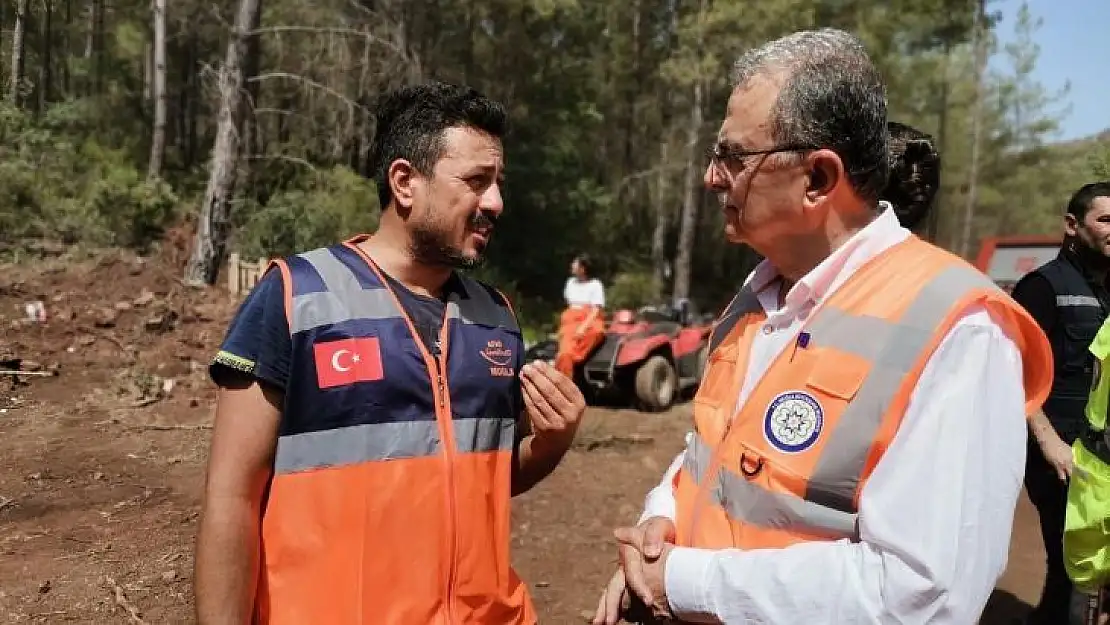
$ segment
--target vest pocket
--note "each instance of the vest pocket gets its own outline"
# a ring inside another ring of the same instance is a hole
[[[1063,351],[1064,358],[1063,367],[1067,371],[1075,373],[1084,372],[1089,369],[1093,360],[1093,356],[1089,351],[1089,347],[1101,326],[1092,322],[1065,324],[1063,330],[1066,339]]]
[[[856,355],[826,348],[817,351],[815,364],[806,378],[806,386],[818,391],[821,395],[846,402],[852,401],[871,367],[868,361]]]

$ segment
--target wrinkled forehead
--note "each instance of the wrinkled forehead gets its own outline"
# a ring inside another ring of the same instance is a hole
[[[718,135],[718,141],[735,148],[751,150],[768,148],[771,144],[771,113],[783,83],[783,76],[779,73],[760,73],[753,76],[744,83],[735,88],[729,98],[725,117]]]
[[[455,168],[462,167],[486,167],[502,169],[504,160],[502,143],[500,139],[481,130],[469,127],[452,127],[444,131],[442,138],[443,151],[438,166]]]

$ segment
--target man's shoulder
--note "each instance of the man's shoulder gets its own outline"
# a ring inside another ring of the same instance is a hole
[[[488,282],[456,272],[454,275],[460,286],[468,292],[474,291],[477,294],[487,296],[497,305],[503,308],[512,309],[511,303],[507,295],[500,289]]]

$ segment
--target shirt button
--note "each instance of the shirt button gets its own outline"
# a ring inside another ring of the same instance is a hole
[[[774,330],[773,326],[770,324],[766,324],[763,328],[763,332],[766,336],[767,335],[771,334]]]

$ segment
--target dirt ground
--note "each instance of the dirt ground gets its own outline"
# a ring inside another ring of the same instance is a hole
[[[0,623],[191,623],[192,550],[214,394],[204,370],[236,305],[224,290],[189,291],[158,261],[113,253],[82,258],[52,258],[31,266],[0,266],[0,369],[16,366],[55,375],[0,377]],[[628,410],[591,409],[575,447],[551,478],[514,502],[514,558],[519,572],[530,584],[544,623],[582,623],[615,563],[611,528],[635,520],[643,498],[678,450],[690,415],[684,404],[665,414],[650,415]],[[1023,496],[1017,515],[1008,569],[981,623],[1008,624],[1037,599],[1043,572],[1043,553],[1033,510]],[[48,316],[45,323],[28,322],[24,305],[41,300]]]

